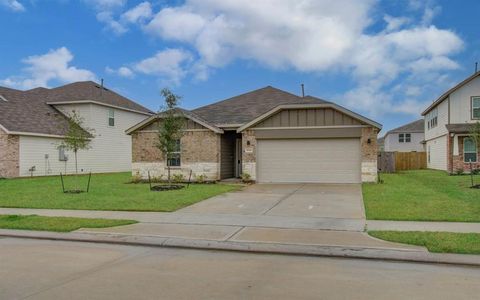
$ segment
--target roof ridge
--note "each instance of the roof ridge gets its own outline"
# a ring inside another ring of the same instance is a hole
[[[196,108],[193,110],[191,111],[194,111],[206,108],[210,106],[217,105],[221,103],[224,103],[228,101],[233,100],[236,98],[237,98],[250,94],[263,90],[270,89],[276,90],[281,92],[289,94],[296,97],[300,98],[302,98],[298,96],[280,89],[278,88],[276,88],[270,85],[269,85],[253,90],[231,97],[218,101],[212,103]]]

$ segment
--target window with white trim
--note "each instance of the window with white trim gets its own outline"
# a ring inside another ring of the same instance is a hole
[[[110,108],[108,111],[108,125],[113,127],[114,125],[115,127],[115,113],[114,109]]]
[[[464,138],[463,142],[464,162],[477,162],[477,148],[475,142],[472,138]]]
[[[426,117],[427,121],[427,127],[428,129],[435,128],[438,124],[438,108],[434,108],[428,113]]]
[[[169,154],[169,157],[167,161],[167,165],[171,167],[180,167],[181,165],[181,144],[180,140],[176,140],[176,143],[174,151]]]
[[[399,136],[399,143],[410,143],[411,141],[411,134],[409,133],[400,133]]]
[[[471,104],[472,108],[472,119],[480,119],[480,97],[472,97],[471,101],[473,102]]]

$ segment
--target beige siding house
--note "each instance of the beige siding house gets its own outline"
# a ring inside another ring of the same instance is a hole
[[[446,92],[429,106],[422,114],[424,118],[425,136],[427,156],[427,163],[429,168],[447,171],[451,173],[459,171],[470,172],[470,161],[473,169],[480,168],[479,157],[479,149],[468,135],[474,123],[480,121],[480,72],[477,72]]]
[[[187,176],[192,172],[194,178],[202,174],[211,180],[219,180],[248,174],[251,179],[261,183],[317,182],[324,183],[349,183],[374,182],[377,178],[377,150],[376,137],[381,128],[380,124],[333,103],[309,96],[300,97],[269,86],[190,111],[178,110],[189,121],[184,129],[185,133],[179,142],[179,158],[172,167],[175,173],[181,173]],[[161,153],[154,147],[157,141],[156,132],[161,115],[155,115],[127,130],[133,141],[132,174],[143,176],[166,176],[166,163]]]
[[[131,170],[131,138],[124,133],[126,129],[139,122],[152,114],[149,110],[93,82],[79,82],[52,89],[45,89],[41,88],[28,91],[19,91],[0,87],[0,95],[4,98],[0,102],[0,177],[40,176],[74,172],[73,154],[66,151],[63,157],[57,147],[61,142],[67,128],[66,116],[75,111],[84,119],[84,126],[93,130],[94,138],[88,151],[79,151],[78,158],[79,171],[84,172],[118,172]]]

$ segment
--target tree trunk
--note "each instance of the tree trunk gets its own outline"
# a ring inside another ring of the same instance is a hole
[[[77,154],[77,150],[74,150],[75,164],[75,189],[77,190],[79,189],[78,180],[78,169]]]

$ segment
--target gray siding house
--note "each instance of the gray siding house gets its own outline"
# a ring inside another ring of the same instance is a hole
[[[392,152],[421,152],[425,151],[424,138],[425,140],[424,131],[424,119],[418,120],[391,130],[386,133],[383,139],[383,151]]]
[[[301,182],[344,183],[375,182],[377,178],[377,148],[376,137],[381,128],[380,124],[331,102],[310,96],[301,97],[269,86],[189,111],[183,110],[179,111],[187,120],[183,136],[180,141],[177,156],[172,166],[175,172],[188,176],[191,170],[194,178],[202,174],[211,180],[225,179],[248,174],[252,180],[263,183],[271,182],[278,183]],[[157,114],[128,129],[126,133],[132,136],[133,149],[132,158],[132,174],[146,178],[149,172],[152,176],[166,176],[166,165],[164,157],[155,146],[157,142],[156,124],[161,121],[162,116]]]

